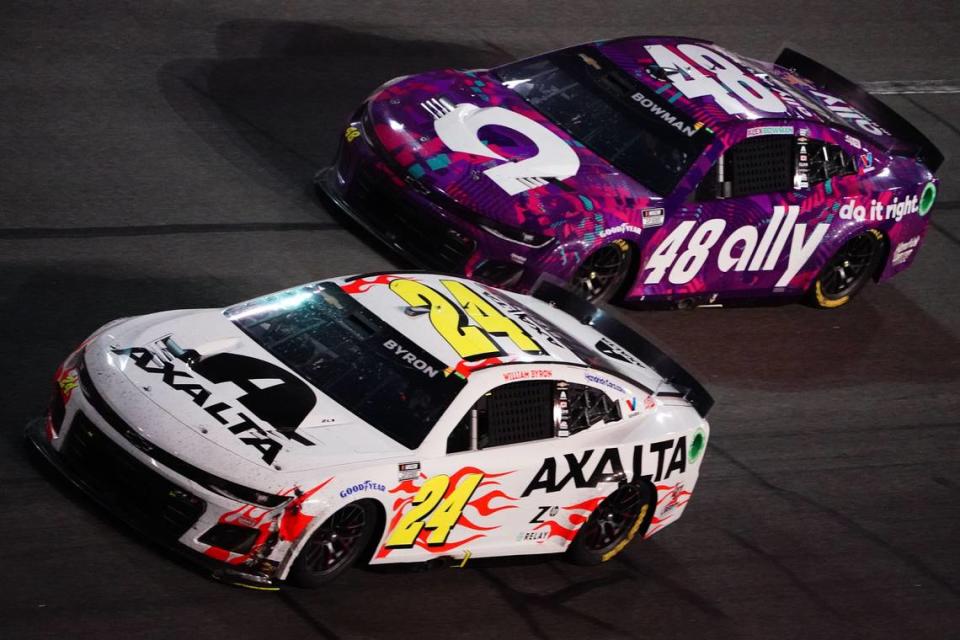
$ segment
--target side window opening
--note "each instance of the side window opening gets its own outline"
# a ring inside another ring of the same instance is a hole
[[[807,170],[807,182],[809,186],[821,183],[833,177],[854,174],[856,169],[853,159],[837,145],[830,144],[823,141],[797,138],[797,157],[798,175],[806,162]]]
[[[554,413],[554,394],[556,383],[552,381],[523,381],[503,385],[488,392],[466,414],[448,437],[447,453],[451,453],[525,442],[554,437],[556,428]]]
[[[610,399],[604,392],[589,386],[579,384],[560,382],[557,386],[558,407],[560,415],[558,427],[558,435],[570,435],[586,429],[601,421],[605,423],[622,419],[619,403]]]
[[[791,191],[793,184],[793,171],[792,136],[760,136],[745,140],[725,154],[726,179],[732,183],[732,196],[737,197],[765,193]]]
[[[696,189],[695,200],[699,202],[709,201],[724,197],[729,197],[729,193],[723,193],[720,187],[720,169],[724,163],[724,157],[722,156],[713,165],[705,175]]]
[[[767,135],[746,139],[725,152],[706,175],[697,188],[696,199],[702,201],[719,198],[738,197],[766,193],[786,192],[793,189],[794,171],[793,135]]]
[[[522,381],[503,385],[492,390],[479,399],[448,436],[447,453],[477,450],[574,434],[600,422],[608,423],[622,419],[620,405],[602,391],[586,385],[559,381]]]

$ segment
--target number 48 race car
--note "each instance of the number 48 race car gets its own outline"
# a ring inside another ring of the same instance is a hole
[[[633,37],[574,46],[482,71],[443,70],[394,79],[377,89],[351,117],[334,166],[317,173],[316,187],[368,230],[420,264],[525,293],[546,272],[594,302],[615,299],[686,305],[807,296],[817,307],[837,307],[848,301],[869,279],[887,279],[910,265],[925,234],[936,191],[935,172],[944,158],[928,139],[891,109],[848,80],[789,48],[773,64],[745,58],[705,41],[688,38]]]
[[[417,273],[347,277],[300,286],[221,310],[180,310],[119,320],[100,328],[59,367],[48,417],[28,425],[28,438],[67,477],[146,536],[188,555],[224,581],[266,589],[285,579],[311,587],[330,579],[357,561],[395,563],[564,552],[580,564],[609,560],[635,537],[648,537],[681,517],[697,480],[710,430],[705,418],[713,400],[696,380],[640,335],[557,285],[543,284],[534,297],[508,294],[464,279]]]

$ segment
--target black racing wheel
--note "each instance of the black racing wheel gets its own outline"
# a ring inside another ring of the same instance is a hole
[[[874,274],[882,254],[883,236],[879,231],[871,229],[866,232],[854,237],[841,247],[821,271],[810,290],[810,298],[813,305],[822,308],[835,308],[846,304],[866,283]]]
[[[598,304],[612,300],[621,289],[633,264],[632,255],[633,251],[627,241],[617,240],[610,244],[602,246],[586,257],[574,275],[571,285],[574,292],[591,303]]]
[[[316,529],[307,541],[294,562],[289,575],[290,581],[300,586],[309,587],[317,587],[337,576],[353,564],[362,553],[367,549],[377,524],[377,517],[376,507],[369,501],[360,501],[346,505],[332,515]]]
[[[568,549],[568,555],[575,564],[592,565],[607,561],[620,552],[637,534],[644,535],[652,518],[655,505],[655,493],[649,483],[642,482],[637,484],[630,483],[622,485],[601,503],[582,526]]]

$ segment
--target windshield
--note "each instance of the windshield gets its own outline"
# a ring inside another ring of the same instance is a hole
[[[494,70],[495,76],[505,85],[520,95],[532,106],[588,148],[660,196],[669,194],[712,139],[712,133],[701,123],[694,121],[671,105],[668,99],[647,88],[604,57],[594,47],[576,47],[509,64]]]
[[[388,325],[332,283],[318,283],[277,293],[227,309],[225,315],[268,352],[338,403],[377,429],[410,449],[418,447],[444,411],[466,383],[460,376],[445,376],[445,365]]]

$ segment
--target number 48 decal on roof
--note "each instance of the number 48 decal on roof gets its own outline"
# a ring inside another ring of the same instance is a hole
[[[665,45],[646,45],[647,50],[655,63],[664,70],[671,82],[681,94],[690,99],[705,96],[712,96],[717,104],[729,114],[748,113],[747,106],[765,113],[786,113],[786,106],[775,93],[731,59],[717,51],[701,45],[691,44],[678,44],[675,50]]]

